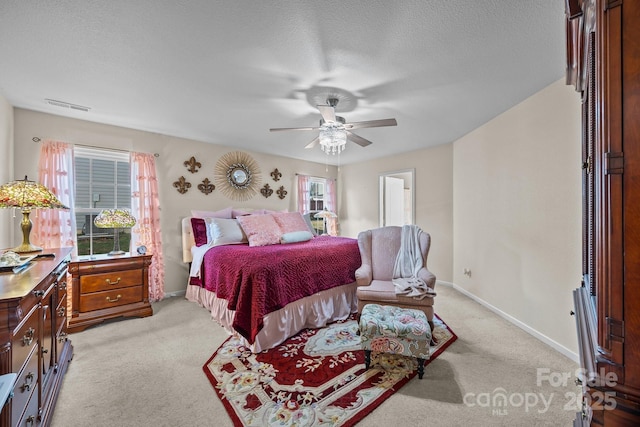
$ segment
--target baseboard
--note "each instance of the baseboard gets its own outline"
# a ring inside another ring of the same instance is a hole
[[[436,285],[450,287],[459,292],[472,299],[501,317],[548,345],[565,356],[577,363],[580,363],[578,354],[572,351],[550,338],[510,315],[506,313],[480,298],[463,288],[453,283],[437,280]]]

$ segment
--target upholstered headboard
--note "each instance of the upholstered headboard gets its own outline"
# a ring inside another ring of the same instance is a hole
[[[181,224],[182,248],[182,252],[183,262],[190,263],[192,259],[191,247],[195,245],[195,239],[193,233],[191,221],[191,217],[186,217],[182,219]]]

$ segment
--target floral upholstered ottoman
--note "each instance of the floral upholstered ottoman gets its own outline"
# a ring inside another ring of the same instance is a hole
[[[430,355],[431,330],[426,315],[420,310],[410,309],[374,304],[368,304],[363,307],[359,322],[359,328],[361,339],[361,345],[365,352],[365,360],[366,370],[370,367],[371,351],[405,355],[417,358],[418,362],[418,375],[421,380],[424,372],[424,361],[429,359]]]

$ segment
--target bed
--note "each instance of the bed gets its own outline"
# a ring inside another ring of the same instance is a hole
[[[303,329],[321,327],[332,322],[345,319],[357,310],[355,270],[362,264],[356,239],[327,236],[316,236],[306,241],[295,241],[285,244],[269,244],[262,246],[251,246],[247,243],[209,242],[196,244],[197,234],[202,233],[191,216],[182,220],[183,261],[190,264],[190,275],[185,298],[209,310],[213,318],[230,333],[235,334],[243,338],[248,349],[253,352],[259,352],[276,346]],[[214,220],[215,223],[226,221],[231,224],[231,220]]]

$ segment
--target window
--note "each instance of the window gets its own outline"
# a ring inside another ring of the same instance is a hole
[[[113,249],[115,231],[111,229],[97,228],[92,221],[102,209],[115,208],[131,208],[131,184],[129,154],[124,152],[78,147],[74,148],[75,174],[75,210],[77,229],[78,255],[87,255],[107,253]],[[128,249],[131,236],[127,229],[119,233],[120,247]]]
[[[323,219],[314,217],[315,214],[323,210],[327,205],[325,200],[326,190],[326,180],[323,178],[311,177],[309,185],[309,203],[308,212],[310,212],[310,217],[312,225],[318,234],[322,234],[325,230],[323,222]]]

